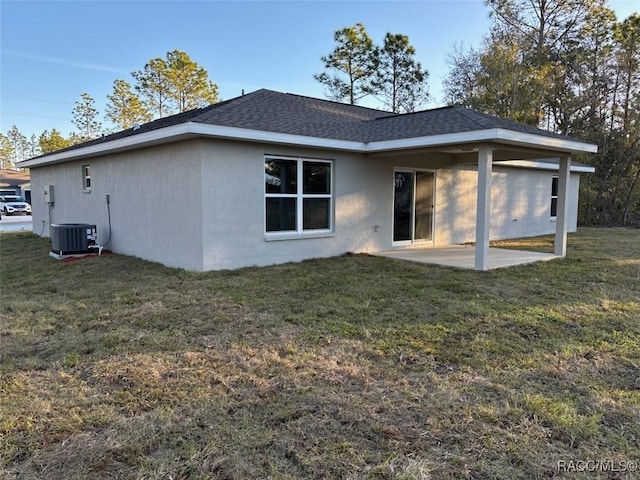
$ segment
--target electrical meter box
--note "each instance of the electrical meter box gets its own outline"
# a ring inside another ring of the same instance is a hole
[[[55,203],[54,202],[54,186],[52,185],[46,185],[44,188],[44,195],[46,203],[51,204]]]

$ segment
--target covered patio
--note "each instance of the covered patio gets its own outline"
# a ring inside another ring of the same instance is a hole
[[[540,130],[535,133],[523,132],[500,127],[468,133],[463,132],[450,136],[456,140],[450,144],[434,145],[443,140],[431,136],[426,140],[434,142],[433,146],[387,153],[381,150],[371,156],[391,155],[396,165],[405,164],[422,155],[428,155],[442,162],[448,162],[447,166],[471,167],[477,171],[477,182],[475,190],[476,202],[472,207],[475,211],[475,241],[473,245],[448,244],[439,246],[433,235],[438,236],[438,231],[432,218],[432,244],[424,247],[413,239],[405,244],[395,243],[396,249],[377,252],[375,255],[423,263],[428,263],[482,271],[566,257],[569,226],[569,197],[571,172],[593,172],[592,168],[581,165],[573,168],[571,154],[597,152],[597,146],[589,144],[556,134]],[[492,207],[492,187],[494,167],[499,165],[557,171],[557,186],[554,224],[554,253],[546,253],[490,248],[492,222],[494,214]],[[424,168],[436,171],[444,164],[423,162]],[[414,222],[416,221],[414,205],[412,212]],[[432,203],[431,215],[436,208]],[[443,155],[449,157],[445,161]]]
[[[372,255],[420,263],[440,265],[464,269],[476,269],[476,250],[474,246],[466,245],[455,245],[453,246],[414,248],[399,250],[390,250],[373,253]],[[562,255],[497,248],[488,248],[488,260],[485,270],[503,268],[562,258]]]

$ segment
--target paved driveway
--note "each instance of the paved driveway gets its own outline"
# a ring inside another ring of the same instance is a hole
[[[0,232],[15,231],[32,231],[32,217],[24,215],[7,216],[3,214],[0,223]]]

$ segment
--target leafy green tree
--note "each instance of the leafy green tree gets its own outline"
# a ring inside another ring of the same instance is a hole
[[[541,66],[547,63],[552,54],[577,35],[587,16],[590,7],[595,0],[485,0],[485,4],[490,8],[490,14],[497,24],[509,29],[512,35],[517,36],[521,39],[521,43],[526,46],[524,51],[528,62],[534,65]]]
[[[112,94],[107,96],[109,102],[106,107],[106,113],[105,117],[110,121],[118,128],[122,130],[130,128],[135,124],[148,122],[152,117],[150,112],[141,101],[138,95],[134,93],[129,83],[123,80],[118,79],[114,81]]]
[[[70,146],[74,143],[72,141],[63,137],[59,131],[54,128],[50,131],[46,130],[38,137],[39,146],[43,154],[50,153]]]
[[[524,86],[529,95],[528,103],[536,110],[537,120],[540,124],[548,113],[548,105],[561,87],[553,82],[563,77],[556,75],[566,67],[561,61],[562,53],[574,42],[578,42],[580,31],[586,20],[591,6],[596,3],[602,3],[602,0],[485,0],[485,4],[490,8],[490,14],[495,22],[494,29],[497,29],[519,46],[519,65],[525,69],[529,84]],[[532,116],[530,123],[536,124]]]
[[[427,84],[428,72],[422,68],[421,64],[415,60],[415,49],[409,42],[407,35],[386,33],[383,47],[377,51],[377,68],[371,83],[372,89],[387,108],[393,112],[412,112],[420,105],[428,101],[429,97]]]
[[[451,69],[444,84],[446,98],[449,102],[461,104],[477,110],[529,124],[538,125],[541,119],[540,111],[542,103],[541,97],[546,71],[524,63],[519,37],[514,37],[499,28],[494,28],[486,38],[482,50],[459,51],[449,58]]]
[[[82,142],[90,140],[99,136],[102,127],[101,123],[97,120],[98,112],[94,106],[95,102],[93,98],[87,93],[85,92],[81,94],[81,100],[76,102],[72,111],[73,117],[72,123],[79,129],[78,137]]]
[[[481,51],[470,47],[465,48],[463,44],[456,44],[451,52],[447,54],[446,60],[449,67],[449,73],[445,78],[443,82],[443,88],[445,96],[445,101],[451,104],[463,105],[472,107],[472,100],[480,96],[478,80],[481,74],[482,65],[480,61]]]
[[[377,67],[377,51],[364,26],[360,22],[350,27],[346,27],[334,33],[334,39],[337,44],[333,52],[326,56],[320,57],[326,70],[321,73],[313,75],[315,79],[327,88],[328,96],[337,101],[347,101],[353,105],[373,91],[371,84],[372,79]]]
[[[611,111],[608,102],[615,80],[612,58],[613,46],[613,33],[615,25],[615,14],[600,1],[594,1],[589,7],[589,11],[576,36],[563,44],[557,55],[553,71],[552,89],[547,93],[547,109],[550,125],[560,133],[579,132],[583,135],[587,132],[604,134]]]
[[[615,129],[614,133],[618,137],[621,144],[618,152],[620,161],[616,164],[621,174],[610,176],[615,179],[613,188],[615,203],[620,209],[618,223],[624,226],[630,223],[640,225],[640,14],[635,13],[616,25],[614,36],[616,42],[615,55],[617,62],[618,77],[620,81],[617,86],[615,106],[619,98],[620,107],[614,111],[615,118],[613,124]]]
[[[0,133],[0,168],[5,169],[10,169],[13,165],[14,151],[12,142],[7,135]]]
[[[625,131],[629,130],[633,116],[632,108],[634,107],[633,99],[640,95],[640,14],[635,13],[617,25],[615,29],[615,38],[618,48],[616,52],[621,75],[622,111],[622,127]]]
[[[519,121],[535,124],[598,144],[598,153],[594,155],[576,156],[576,160],[588,163],[595,167],[595,174],[585,176],[582,182],[578,221],[582,224],[613,225],[640,225],[640,15],[634,14],[618,23],[606,0],[485,0],[494,21],[491,30],[478,50],[456,51],[451,57],[451,70],[445,82],[445,90],[448,100]]]

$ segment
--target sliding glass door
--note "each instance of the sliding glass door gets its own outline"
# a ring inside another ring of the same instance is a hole
[[[393,220],[393,242],[398,245],[433,241],[434,186],[435,182],[434,172],[419,170],[399,170],[394,171],[394,197]]]

